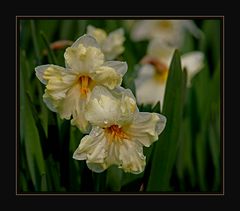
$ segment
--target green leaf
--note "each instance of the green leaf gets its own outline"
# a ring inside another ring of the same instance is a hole
[[[208,59],[210,70],[214,70],[219,62],[221,49],[221,24],[220,20],[215,19],[217,20],[211,19],[213,20],[205,20],[202,27],[203,31],[205,36],[204,37],[201,41],[199,45],[200,45],[200,50],[203,51]]]
[[[166,90],[163,107],[163,113],[167,118],[167,122],[166,127],[156,143],[154,151],[151,169],[146,191],[171,191],[170,180],[174,163],[176,158],[179,141],[180,132],[182,121],[182,114],[185,88],[186,84],[186,75],[184,75],[181,67],[179,51],[175,50],[173,58],[170,67],[169,71],[169,75],[167,81]]]
[[[40,33],[43,41],[45,45],[45,47],[46,47],[48,51],[48,55],[49,63],[54,64],[58,64],[56,57],[54,53],[50,47],[50,44],[44,32],[42,30]]]
[[[25,110],[24,114],[25,115],[20,118],[24,118],[25,122],[24,127],[24,141],[27,158],[28,167],[30,172],[31,177],[36,191],[40,190],[41,177],[46,173],[45,168],[45,164],[41,145],[37,127],[33,117],[32,111],[30,105],[30,103],[27,97],[25,97]]]
[[[37,40],[36,30],[35,21],[33,20],[30,21],[31,25],[31,30],[33,42],[34,49],[37,61],[37,65],[40,65],[41,61],[41,56],[39,55],[41,55],[39,50],[39,46]]]

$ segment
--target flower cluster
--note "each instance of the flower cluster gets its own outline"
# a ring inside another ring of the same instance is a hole
[[[136,100],[130,89],[121,88],[122,79],[128,68],[126,62],[118,61],[108,61],[115,58],[122,53],[124,49],[123,44],[124,41],[123,30],[119,29],[111,33],[107,36],[106,32],[92,26],[88,26],[87,33],[75,41],[71,46],[67,48],[64,54],[65,62],[65,67],[61,67],[54,64],[42,65],[35,68],[37,78],[45,85],[45,92],[42,99],[50,110],[59,114],[62,119],[71,120],[71,124],[76,126],[84,133],[89,134],[82,138],[78,147],[74,153],[73,158],[79,160],[85,160],[89,168],[95,172],[102,172],[110,166],[115,165],[127,172],[138,174],[144,171],[145,163],[146,158],[143,153],[143,146],[149,147],[154,142],[158,140],[158,136],[164,129],[166,122],[166,117],[158,113],[139,112],[137,107]]]
[[[204,35],[191,20],[142,20],[134,23],[132,27],[131,36],[132,40],[136,41],[149,40],[149,43],[147,49],[147,53],[141,61],[141,66],[138,72],[138,76],[135,80],[136,90],[136,96],[138,104],[150,104],[155,105],[159,100],[163,106],[163,102],[168,74],[168,72],[173,55],[175,49],[181,49],[185,39],[185,35],[187,31],[195,37],[199,38]],[[200,51],[194,51],[192,52],[188,52],[182,55],[181,58],[182,69],[186,68],[187,74],[187,86],[191,87],[191,79],[204,67],[204,54]]]

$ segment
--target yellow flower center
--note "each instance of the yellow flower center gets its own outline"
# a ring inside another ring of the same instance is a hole
[[[108,141],[112,142],[113,141],[120,141],[124,139],[129,139],[129,136],[124,132],[122,128],[117,125],[112,125],[109,127],[105,128],[105,132],[108,138]]]
[[[173,25],[171,21],[163,20],[165,21],[160,21],[158,22],[158,26],[160,29],[169,30],[173,28]]]
[[[154,77],[158,82],[163,83],[167,80],[168,74],[168,69],[167,65],[162,62],[158,59],[150,56],[146,56],[141,62],[143,64],[151,64],[155,69],[155,73]]]
[[[86,97],[90,90],[91,91],[95,85],[95,82],[88,76],[82,75],[84,76],[80,76],[78,81],[80,85],[80,92],[83,97]]]

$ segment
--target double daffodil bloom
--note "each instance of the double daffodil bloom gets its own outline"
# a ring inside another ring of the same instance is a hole
[[[111,91],[101,86],[98,86],[94,88],[86,109],[86,118],[93,126],[90,134],[83,137],[78,147],[74,153],[72,158],[79,160],[86,160],[87,165],[93,172],[102,172],[110,166],[115,164],[126,172],[130,172],[136,174],[140,173],[144,170],[146,161],[143,151],[143,146],[149,147],[154,142],[158,139],[159,134],[163,131],[166,123],[166,118],[162,115],[156,113],[140,112],[138,110],[134,96],[130,90],[119,87]]]
[[[112,32],[107,35],[107,34],[103,29],[97,28],[91,25],[90,24],[87,28],[87,33],[95,38],[99,44],[101,49],[105,56],[105,59],[108,60],[114,59],[118,56],[124,51],[124,47],[123,44],[125,40],[123,28],[120,28]]]
[[[70,47],[67,48],[64,54],[66,68],[51,64],[39,66],[35,68],[36,74],[38,78],[46,87],[43,99],[49,109],[58,113],[62,119],[71,119],[72,117],[71,123],[79,128],[82,132],[86,132],[90,130],[90,123],[86,120],[85,115],[86,104],[89,99],[93,88],[98,85],[103,85],[110,89],[113,89],[121,84],[122,80],[122,76],[127,72],[127,65],[125,62],[115,61],[111,61],[105,62],[104,55],[100,49],[96,40],[91,35],[83,35]]]
[[[164,43],[157,39],[155,39],[148,45],[148,54],[141,60],[142,66],[139,70],[138,76],[135,80],[136,90],[136,96],[138,104],[150,104],[155,105],[159,100],[162,106],[164,97],[166,84],[171,60],[175,49],[170,47]],[[187,73],[187,86],[190,87],[191,83],[191,79],[203,68],[204,62],[204,54],[199,51],[194,51],[181,55],[181,61],[182,69],[186,67]]]
[[[197,27],[192,20],[142,20],[138,21],[134,24],[131,32],[131,36],[132,40],[136,41],[149,40],[156,39],[156,38],[169,45],[175,47],[181,47],[182,44],[184,40],[184,38],[186,31],[188,31],[196,37],[198,38],[200,37],[202,33]]]

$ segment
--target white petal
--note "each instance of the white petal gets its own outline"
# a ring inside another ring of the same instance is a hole
[[[144,80],[154,77],[155,71],[155,69],[153,65],[149,64],[145,64],[141,66],[138,71],[138,78],[144,79]]]
[[[102,65],[107,66],[113,68],[114,70],[122,76],[125,76],[123,75],[127,72],[128,66],[126,62],[116,61],[108,61],[106,62]]]
[[[94,37],[90,35],[84,34],[86,35],[84,35],[80,37],[73,43],[71,47],[74,48],[78,48],[81,43],[84,47],[88,48],[86,47],[92,47],[99,48],[99,45]]]
[[[146,163],[146,159],[144,155],[143,154],[143,150],[142,145],[138,143],[131,140],[124,140],[122,144],[119,144],[119,159],[121,163],[120,166],[125,172],[129,172],[134,174],[138,174],[144,171],[144,170]]]
[[[101,48],[103,43],[106,40],[107,36],[106,32],[103,29],[97,28],[91,25],[88,25],[87,28],[87,34],[90,35],[95,38],[98,43],[100,46]]]
[[[52,68],[58,71],[65,71],[65,69],[59,66],[50,64],[46,64],[48,65],[41,65],[36,67],[35,70],[37,78],[44,84],[45,84],[46,86],[47,82],[44,78],[43,79],[44,73],[47,69]]]
[[[90,98],[86,108],[86,119],[94,125],[97,125],[101,127],[107,127],[116,124],[121,124],[119,125],[125,124],[131,122],[134,113],[137,109],[136,103],[132,93],[129,89],[124,89],[119,88],[111,91],[104,87],[100,86],[96,86],[93,90]]]
[[[125,40],[124,34],[124,30],[121,28],[110,33],[109,35],[104,41],[102,45],[102,51],[104,52],[106,59],[106,60],[110,60],[115,58],[119,55],[124,51],[124,47],[123,44]]]
[[[72,114],[72,117],[71,124],[77,126],[83,134],[84,133],[89,133],[91,127],[90,123],[86,120],[85,116],[86,104],[86,100],[84,99],[80,99],[80,97],[77,101],[77,98],[74,105],[74,103],[69,106],[69,108],[72,108],[72,110],[70,110]]]
[[[166,117],[160,114],[155,113],[141,112],[137,112],[135,116],[133,122],[129,128],[127,132],[128,133],[130,134],[132,140],[137,141],[147,147],[148,147],[154,142],[158,140],[158,137],[165,127],[166,123]]]
[[[84,136],[81,141],[78,147],[75,151],[73,155],[73,158],[79,160],[87,160],[88,162],[99,163],[103,163],[105,158],[106,158],[106,152],[105,148],[107,147],[106,141],[104,134],[104,132],[101,128],[101,131],[99,135],[94,137],[95,136],[88,135]]]
[[[58,66],[53,65],[49,65],[42,73],[43,73],[41,77],[47,84],[46,85],[45,94],[43,95],[43,99],[46,104],[50,110],[56,112],[58,111],[57,107],[58,107],[60,102],[65,98],[67,92],[74,84],[77,79],[76,75],[70,71],[66,71],[65,69]],[[39,68],[42,69],[44,68]]]
[[[114,89],[115,87],[120,85],[122,81],[122,75],[115,70],[114,68],[107,66],[100,66],[90,73],[90,77],[99,84],[103,85],[109,88],[110,89]]]
[[[115,124],[118,117],[118,116],[120,101],[115,98],[110,92],[109,90],[101,86],[96,86],[93,90],[90,98],[86,108],[86,119],[94,125],[105,127],[109,125]]]
[[[101,172],[105,170],[108,166],[106,165],[105,160],[107,156],[108,148],[108,143],[105,136],[103,129],[96,127],[94,127],[91,133],[83,138],[80,143],[73,155],[73,158],[79,160],[86,160],[88,166],[92,171],[97,172]],[[96,134],[93,133],[95,132]]]
[[[198,51],[194,51],[192,52],[187,53],[183,55],[182,55],[181,59],[182,67],[185,68],[186,68],[188,77],[188,83],[190,83],[191,79],[203,68],[204,64],[204,54],[202,52]]]
[[[150,20],[144,20],[140,21],[137,21],[133,26],[131,33],[131,39],[134,41],[140,41],[148,39],[152,38],[151,37],[152,30],[154,25],[154,21]]]
[[[102,172],[109,167],[109,166],[114,165],[120,166],[122,162],[119,159],[119,154],[120,146],[119,148],[120,143],[116,142],[112,142],[106,141],[105,144],[102,142],[101,142],[100,146],[105,149],[105,157],[103,161],[101,160],[103,162],[99,162],[99,160],[96,160],[95,162],[88,160],[87,161],[87,166],[92,170],[95,172]],[[93,129],[90,135],[92,136],[96,136],[97,138],[102,134],[98,129],[94,131],[94,129]],[[99,127],[95,127],[93,128],[97,128]],[[104,139],[103,136],[102,138]]]
[[[165,94],[166,82],[164,82],[162,83],[153,78],[144,79],[144,78],[140,76],[136,80],[135,78],[136,92],[136,96],[137,102],[139,105],[142,104],[150,104],[154,105],[159,101],[161,102],[161,106],[163,105],[164,95]]]
[[[56,101],[52,100],[51,96],[48,94],[47,90],[45,90],[45,92],[43,96],[43,100],[46,105],[51,111],[56,112],[57,112],[56,106],[57,107],[59,103],[59,101]]]
[[[147,49],[148,55],[152,56],[159,59],[162,63],[166,64],[167,67],[171,66],[170,65],[171,60],[175,49],[174,47],[171,47],[165,43],[160,39],[153,39],[149,44]]]

